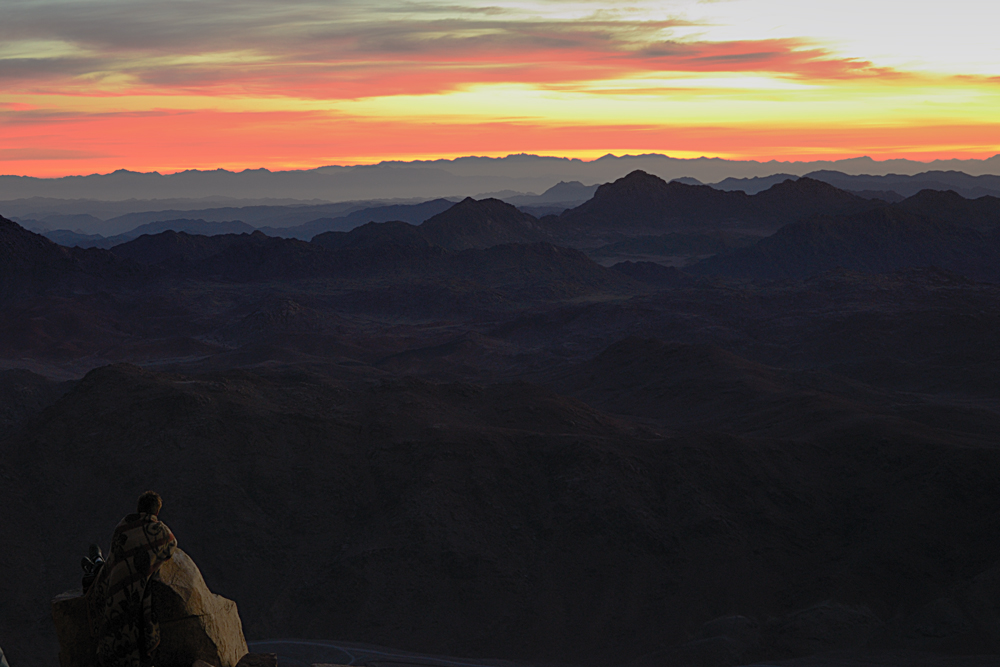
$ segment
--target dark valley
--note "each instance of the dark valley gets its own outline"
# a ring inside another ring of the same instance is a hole
[[[0,600],[4,648],[12,666],[57,664],[49,600],[77,583],[79,557],[146,488],[157,488],[167,501],[164,516],[215,592],[237,601],[248,640],[340,640],[440,656],[561,665],[637,667],[772,665],[980,665],[1000,662],[1000,191],[988,176],[860,177],[817,172],[741,189],[675,181],[637,171],[596,187],[566,182],[542,196],[511,202],[514,196],[272,207],[253,220],[181,208],[98,218],[102,231],[48,229],[45,237],[8,218],[0,219],[0,500],[5,511],[0,542]]]

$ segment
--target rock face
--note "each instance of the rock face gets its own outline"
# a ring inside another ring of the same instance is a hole
[[[96,639],[91,635],[88,619],[87,602],[80,588],[58,595],[52,602],[52,615],[60,648],[59,653],[60,667],[96,667]]]
[[[154,608],[160,621],[161,641],[157,657],[158,667],[189,667],[198,659],[216,667],[235,667],[248,651],[235,601],[211,593],[195,563],[179,548],[170,560],[161,567],[157,579],[151,581]],[[52,612],[60,647],[60,667],[96,667],[94,638],[90,635],[87,617],[86,599],[79,589],[62,594],[53,600]]]
[[[163,667],[187,667],[198,659],[220,667],[234,667],[248,650],[235,602],[210,592],[197,566],[183,551],[177,550],[169,561],[160,568],[158,581],[151,581],[154,608],[160,621],[162,638],[158,653],[157,664]]]

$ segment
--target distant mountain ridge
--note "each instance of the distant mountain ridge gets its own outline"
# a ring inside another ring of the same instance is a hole
[[[318,234],[331,231],[348,231],[368,222],[381,222],[400,221],[412,224],[420,224],[429,218],[451,208],[456,202],[447,199],[440,198],[415,204],[395,204],[359,209],[339,217],[315,219],[297,226],[277,228],[269,226],[258,227],[265,234],[287,238],[295,238],[308,241]]]
[[[383,222],[398,220],[418,224],[435,214],[450,208],[455,203],[444,198],[415,204],[397,204],[360,208],[355,206],[325,205],[313,207],[266,207],[264,211],[228,208],[188,212],[208,215],[210,219],[185,217],[171,218],[178,211],[168,211],[126,215],[106,221],[98,221],[101,229],[116,229],[135,221],[150,218],[154,220],[111,236],[105,236],[61,229],[42,232],[47,238],[68,246],[109,248],[145,234],[153,234],[168,230],[207,235],[260,231],[270,236],[285,238],[296,238],[307,241],[317,234],[329,231],[347,231],[367,222]],[[232,216],[243,216],[259,222],[268,220],[268,212],[278,219],[291,220],[306,218],[307,222],[288,227],[254,226]],[[328,211],[332,213],[345,210],[350,212],[334,217],[312,217]]]
[[[49,179],[19,176],[0,176],[0,200],[40,197],[103,199],[109,200],[206,197],[322,199],[329,201],[372,198],[461,197],[505,190],[539,193],[562,181],[596,183],[612,181],[638,169],[669,179],[691,177],[705,183],[783,173],[800,176],[823,170],[840,171],[847,174],[914,174],[930,171],[963,171],[971,175],[1000,174],[1000,155],[981,160],[938,160],[927,163],[904,160],[876,161],[866,157],[832,161],[798,162],[733,161],[714,158],[680,159],[658,154],[601,157],[594,161],[515,154],[502,158],[468,157],[445,160],[402,162],[385,162],[374,165],[324,167],[310,170],[273,172],[266,169],[250,169],[239,172],[190,170],[167,175],[120,170],[112,173]]]
[[[662,261],[685,269],[696,274],[748,279],[802,278],[838,268],[873,273],[932,266],[982,280],[1000,280],[1000,199],[990,197],[968,200],[952,192],[924,191],[895,205],[866,199],[811,178],[787,179],[756,195],[664,180],[639,170],[614,182],[600,186],[591,200],[558,216],[535,217],[497,199],[466,199],[456,204],[444,200],[358,211],[356,216],[410,214],[417,220],[437,207],[445,209],[416,225],[404,221],[370,222],[347,232],[334,231],[317,234],[311,242],[270,236],[245,224],[184,220],[151,224],[139,230],[152,232],[113,246],[112,253],[63,248],[9,222],[6,234],[20,251],[11,253],[7,269],[45,285],[57,276],[108,275],[142,266],[177,277],[244,282],[317,278],[348,279],[409,275],[419,278],[471,280],[489,290],[521,271],[533,283],[536,296],[598,289],[601,284],[616,290],[627,283],[660,289],[692,284],[682,272],[650,263],[649,256],[677,254],[688,259],[677,263],[669,256]],[[542,257],[550,257],[565,274],[566,290],[530,277],[544,272]],[[589,248],[593,257],[636,259],[610,271],[571,248]]]
[[[167,230],[207,236],[226,234],[252,233],[255,228],[238,220],[217,222],[200,219],[178,219],[153,222],[141,225],[128,232],[109,237],[76,233],[65,230],[58,230],[42,233],[46,238],[68,247],[88,248],[93,247],[107,249],[143,235],[153,235]]]
[[[98,235],[107,237],[127,234],[140,225],[179,219],[201,219],[211,222],[241,221],[268,234],[308,240],[317,233],[346,230],[369,221],[381,222],[398,219],[417,224],[448,207],[446,201],[460,201],[462,196],[428,198],[427,194],[406,199],[357,199],[335,203],[270,199],[276,204],[262,204],[260,198],[245,203],[231,197],[164,200],[139,200],[112,202],[42,198],[24,198],[0,203],[0,211],[29,228],[40,232],[66,230],[87,236]],[[827,169],[808,172],[804,177],[830,184],[864,199],[896,203],[925,189],[956,192],[964,197],[1000,196],[1000,176],[987,174],[975,176],[956,171],[926,171],[914,175],[900,174],[877,175],[848,173]],[[599,185],[583,185],[580,181],[560,181],[538,195],[508,189],[476,195],[475,199],[496,198],[512,204],[537,217],[560,214],[589,200]],[[783,172],[763,176],[731,177],[709,184],[713,189],[755,195],[787,180],[798,180],[802,174]],[[690,176],[672,177],[651,171],[645,172],[679,184],[700,186],[707,183]],[[193,204],[210,199],[233,202],[232,205],[203,208]],[[95,239],[80,238],[75,240],[82,245],[108,245]],[[529,158],[521,166],[533,167],[550,162],[533,163]],[[61,233],[57,236],[64,242],[74,237]],[[176,208],[164,208],[161,204],[176,203]],[[462,165],[474,168],[479,163],[471,162]],[[111,214],[124,209],[129,212]],[[538,170],[529,168],[528,174]]]
[[[953,191],[966,198],[973,199],[985,196],[1000,196],[1000,175],[984,174],[975,176],[959,171],[928,171],[915,174],[889,174],[883,175],[861,174],[849,174],[832,170],[819,170],[807,173],[803,176],[827,183],[843,190],[858,193],[870,193],[870,195],[894,193],[901,199],[912,196],[923,190]],[[728,178],[710,185],[718,189],[729,191],[739,190],[751,194],[755,194],[785,180],[795,180],[798,176],[786,173],[761,177],[739,178]]]

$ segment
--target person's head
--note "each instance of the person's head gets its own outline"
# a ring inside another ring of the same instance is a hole
[[[150,514],[155,515],[159,513],[162,507],[162,499],[160,495],[154,491],[146,491],[138,498],[137,507],[137,513]]]

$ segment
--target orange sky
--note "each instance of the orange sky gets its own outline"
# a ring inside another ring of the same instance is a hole
[[[609,3],[568,1],[470,3],[217,0],[24,0],[0,8],[0,174],[50,176],[129,170],[170,172],[190,168],[306,168],[324,165],[524,152],[590,158],[609,153],[659,152],[677,157],[712,156],[754,159],[814,159],[858,156],[918,159],[988,157],[1000,152],[1000,53],[991,34],[1000,17],[993,3],[953,0],[943,14],[941,3],[910,0],[903,15],[898,2],[844,0],[828,8],[795,0],[735,0]]]

